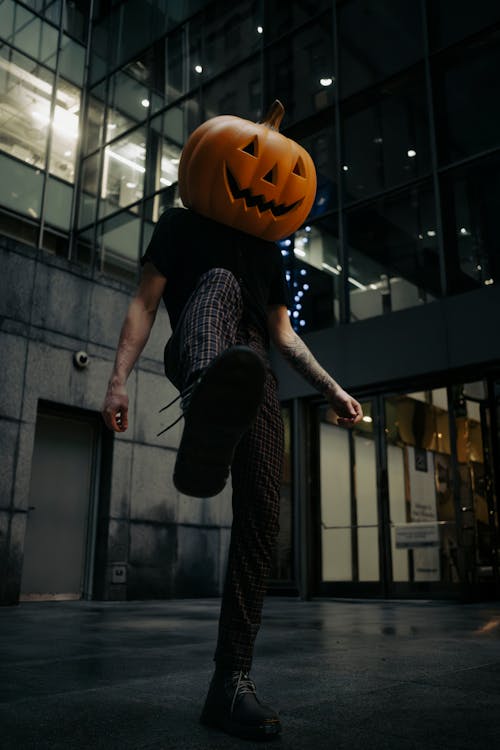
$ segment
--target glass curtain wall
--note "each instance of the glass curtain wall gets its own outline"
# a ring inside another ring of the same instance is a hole
[[[0,161],[3,179],[0,191],[0,227],[5,233],[20,237],[47,249],[67,253],[67,236],[71,228],[75,183],[77,175],[86,36],[88,24],[88,10],[83,3],[53,2],[38,2],[22,3],[5,0],[0,4]]]

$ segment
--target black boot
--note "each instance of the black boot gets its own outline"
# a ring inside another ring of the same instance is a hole
[[[191,386],[182,401],[185,423],[174,470],[174,484],[181,493],[197,497],[210,497],[219,493],[224,487],[229,476],[230,468],[237,443],[255,419],[263,397],[266,374],[264,363],[258,354],[247,346],[233,346],[217,357],[202,373]]]
[[[205,704],[199,721],[207,726],[221,729],[231,735],[245,739],[260,740],[271,740],[277,738],[281,731],[281,724],[278,714],[271,708],[263,703],[256,697],[256,685],[249,677],[248,672],[241,670],[225,670],[217,668],[210,684]]]

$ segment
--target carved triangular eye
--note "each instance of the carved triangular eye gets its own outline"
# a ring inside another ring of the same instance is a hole
[[[267,174],[262,178],[263,180],[272,184],[276,184],[277,180],[277,165],[276,165],[270,170],[269,170]]]
[[[241,148],[241,150],[255,157],[257,157],[257,147],[258,143],[256,135],[245,147]]]
[[[293,174],[295,174],[299,176],[304,177],[306,176],[305,170],[305,166],[302,158],[299,156],[295,166],[293,170]]]

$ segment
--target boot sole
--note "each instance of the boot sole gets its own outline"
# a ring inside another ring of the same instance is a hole
[[[212,728],[222,730],[228,734],[245,739],[249,739],[259,741],[271,741],[277,738],[281,734],[282,728],[281,724],[279,720],[270,720],[254,727],[238,723],[226,717],[214,718],[203,712],[200,718],[200,724]]]
[[[253,350],[244,346],[235,346],[220,355],[212,362],[199,385],[195,389],[185,416],[185,423],[174,470],[174,484],[181,493],[196,497],[212,497],[223,489],[227,481],[236,445],[255,419],[263,398],[266,373],[263,361]]]

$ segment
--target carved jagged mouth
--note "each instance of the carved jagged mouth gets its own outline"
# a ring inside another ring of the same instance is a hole
[[[260,213],[270,210],[274,217],[279,217],[285,215],[303,202],[302,198],[290,205],[280,204],[276,205],[274,200],[266,201],[263,195],[253,195],[249,188],[244,189],[240,189],[234,176],[226,165],[226,173],[229,187],[233,198],[236,199],[243,198],[247,207],[256,207]]]

